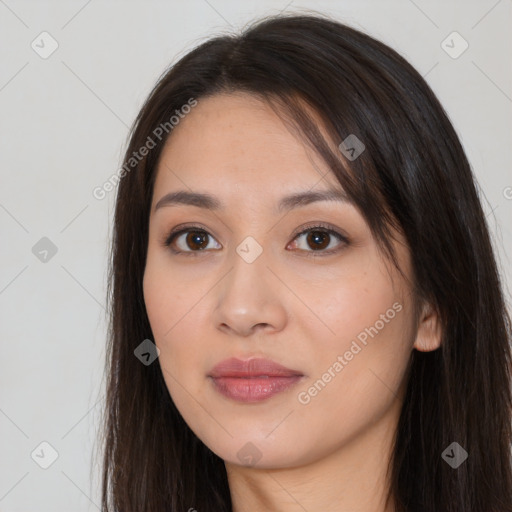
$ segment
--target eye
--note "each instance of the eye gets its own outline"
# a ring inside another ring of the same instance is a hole
[[[311,226],[297,234],[293,240],[299,240],[304,236],[305,245],[314,249],[311,251],[299,247],[300,249],[313,254],[308,254],[308,256],[329,255],[337,252],[348,244],[348,239],[343,235],[331,227],[320,224],[320,225]],[[339,244],[335,244],[334,249],[332,246],[333,238],[337,240]],[[314,254],[319,252],[320,254]]]
[[[209,244],[207,242],[209,237],[213,238],[207,231],[195,226],[191,226],[171,233],[165,242],[165,246],[170,247],[171,251],[177,254],[182,252],[195,253],[207,249]],[[174,249],[171,245],[176,241],[179,249],[178,250]],[[192,248],[190,252],[187,247]]]
[[[339,251],[345,246],[349,244],[349,240],[343,235],[330,226],[321,224],[317,224],[301,231],[294,236],[293,241],[298,240],[304,236],[306,245],[310,247],[314,250],[303,249],[304,245],[298,249],[313,257],[333,254]],[[208,238],[215,240],[207,231],[198,226],[188,226],[181,229],[172,231],[163,242],[165,247],[169,247],[174,254],[186,253],[190,255],[196,256],[201,252],[209,248]],[[331,246],[334,237],[338,242],[334,249],[324,250]],[[220,244],[217,244],[217,249],[221,248]],[[173,248],[175,244],[178,248]]]

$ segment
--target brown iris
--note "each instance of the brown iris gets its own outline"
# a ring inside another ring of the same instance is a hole
[[[192,249],[202,250],[205,249],[208,244],[207,243],[208,234],[203,232],[197,231],[190,231],[186,237],[186,245]],[[196,244],[202,245],[199,248]]]
[[[307,236],[307,240],[308,244],[311,242],[313,242],[312,246],[315,250],[320,249],[324,249],[327,245],[328,247],[329,234],[325,232],[321,231],[310,231],[310,232]],[[323,239],[324,243],[320,243],[320,245],[317,244],[319,244],[319,240]],[[327,239],[327,243],[325,243],[325,242]]]

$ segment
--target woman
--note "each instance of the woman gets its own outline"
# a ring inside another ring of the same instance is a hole
[[[119,511],[234,511],[275,510],[469,512],[512,511],[510,327],[488,231],[467,158],[443,108],[421,76],[395,51],[357,30],[321,16],[281,16],[259,21],[241,35],[216,37],[187,54],[160,79],[136,119],[125,158],[117,195],[109,288],[110,321],[102,510]]]

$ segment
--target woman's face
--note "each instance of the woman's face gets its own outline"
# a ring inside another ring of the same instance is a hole
[[[411,291],[392,265],[383,259],[361,214],[349,201],[333,200],[282,202],[288,195],[342,190],[325,164],[296,138],[268,105],[250,95],[241,93],[219,95],[199,100],[197,105],[174,129],[162,153],[157,172],[149,223],[149,243],[144,279],[144,298],[155,342],[160,351],[159,362],[172,400],[191,429],[209,448],[228,463],[260,467],[290,467],[310,463],[337,450],[348,449],[374,432],[389,433],[399,416],[406,366],[416,338]],[[168,194],[180,191],[212,195],[216,208],[204,208],[199,200],[184,203],[161,200]],[[214,372],[214,366],[232,357],[244,361],[255,358],[265,358],[294,371],[280,372],[270,365],[238,367],[228,364]],[[410,261],[406,246],[396,245],[402,270],[410,276]],[[164,245],[171,231],[185,229],[168,246]],[[376,446],[367,446],[369,457]]]

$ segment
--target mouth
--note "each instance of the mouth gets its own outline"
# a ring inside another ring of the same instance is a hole
[[[302,372],[285,367],[271,360],[258,358],[244,361],[232,357],[216,365],[208,375],[213,384],[214,389],[224,396],[238,402],[259,402],[267,399],[292,387],[305,377]]]

